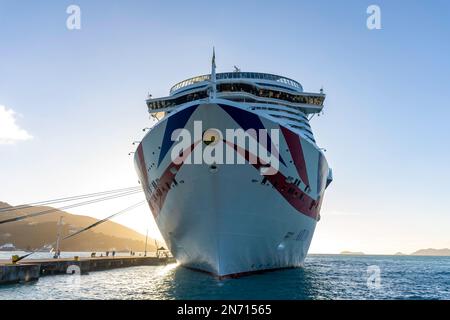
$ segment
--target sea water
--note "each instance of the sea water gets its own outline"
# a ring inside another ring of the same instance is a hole
[[[29,283],[0,286],[0,299],[450,299],[450,257],[386,256],[308,255],[303,268],[289,269],[257,274],[236,279],[219,280],[207,274],[190,270],[174,264],[163,266],[145,266],[94,272],[84,275],[63,275],[42,277],[37,281]]]

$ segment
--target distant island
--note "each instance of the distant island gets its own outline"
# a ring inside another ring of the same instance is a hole
[[[344,251],[343,251],[339,253],[342,255],[365,255],[365,253],[361,252]]]
[[[411,255],[418,256],[450,256],[450,249],[446,248],[440,249],[429,248],[427,249],[421,249],[411,254]]]
[[[414,252],[409,255],[411,256],[450,256],[450,249],[446,248],[440,249],[429,248],[427,249],[421,249]],[[365,253],[363,252],[343,251],[340,252],[341,255],[365,255]],[[406,254],[401,252],[396,252],[396,253],[392,255],[399,256],[407,256],[410,254]]]
[[[84,228],[98,221],[97,219],[86,216],[72,214],[59,210],[50,213],[10,223],[0,225],[0,247],[6,251],[13,247],[17,250],[23,250],[27,251],[39,249],[45,246],[49,247],[57,240],[58,221],[62,215],[63,218],[62,235],[66,236]],[[134,251],[145,251],[145,236],[135,231],[120,224],[110,221],[108,221],[96,227],[64,241],[62,241],[61,246],[62,251]],[[42,211],[52,209],[51,207],[32,206],[11,211],[2,212],[0,220],[3,220],[23,215]],[[154,251],[155,247],[154,240],[149,238],[147,248],[148,251]],[[0,202],[0,208],[15,208],[4,202]]]

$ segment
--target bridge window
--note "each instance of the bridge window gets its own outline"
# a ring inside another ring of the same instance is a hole
[[[312,104],[320,106],[323,104],[324,98],[323,96],[308,96],[288,93],[270,89],[266,89],[262,88],[258,89],[254,86],[249,84],[239,83],[230,84],[230,83],[218,84],[218,92],[246,92],[259,97],[268,98],[272,98],[286,101],[294,103]]]
[[[206,90],[202,91],[192,93],[173,99],[154,101],[148,103],[148,108],[151,110],[157,110],[159,109],[171,107],[183,104],[192,101],[205,98],[208,96],[208,95]]]

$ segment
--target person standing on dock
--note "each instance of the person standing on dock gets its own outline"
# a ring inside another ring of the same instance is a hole
[[[61,250],[59,249],[57,249],[54,253],[53,258],[55,259],[59,259],[61,254]]]

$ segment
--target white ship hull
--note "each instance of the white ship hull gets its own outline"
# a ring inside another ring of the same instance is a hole
[[[216,99],[216,100],[185,107],[167,116],[148,133],[138,147],[135,157],[135,166],[157,224],[170,250],[179,263],[185,266],[208,272],[221,277],[265,270],[301,266],[307,254],[318,218],[324,191],[327,183],[328,165],[323,154],[317,147],[289,129],[282,128],[278,147],[280,158],[279,173],[265,178],[255,166],[247,162],[243,164],[218,164],[214,171],[209,164],[185,164],[177,165],[172,162],[171,151],[174,143],[168,140],[174,129],[183,128],[194,131],[194,121],[202,121],[203,130],[215,128],[223,132],[227,129],[251,127],[258,123],[268,130],[281,128],[279,123],[248,110],[245,104]],[[304,185],[287,180],[288,177],[302,177],[302,181],[308,180],[308,188],[304,191]],[[202,145],[202,141],[193,141],[198,142],[192,150],[193,155]],[[236,146],[232,151],[240,153]],[[231,143],[225,148],[233,148]]]

